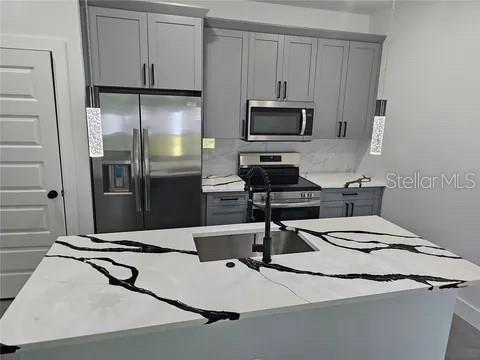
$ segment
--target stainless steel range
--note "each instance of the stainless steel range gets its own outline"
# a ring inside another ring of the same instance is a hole
[[[239,153],[239,168],[238,173],[241,178],[245,180],[246,175],[251,168],[255,166],[259,166],[266,170],[270,178],[272,191],[271,194],[272,220],[291,220],[317,218],[319,217],[321,187],[300,176],[299,171],[300,154],[295,152],[275,153],[266,152],[258,153],[247,152],[243,153]],[[265,204],[265,188],[261,179],[254,176],[251,180],[253,195],[253,199],[254,209],[253,213],[255,221],[264,221],[264,215],[261,209]]]

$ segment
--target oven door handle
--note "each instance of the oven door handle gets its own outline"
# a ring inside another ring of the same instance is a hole
[[[302,125],[300,133],[300,136],[304,136],[304,135],[306,128],[306,121],[307,123],[306,116],[306,110],[304,107],[302,110],[301,108],[302,116]]]
[[[319,207],[320,205],[320,200],[311,200],[313,201],[292,202],[272,202],[271,205],[272,208],[294,208],[315,207]],[[262,208],[265,207],[265,202],[254,202],[254,206]]]

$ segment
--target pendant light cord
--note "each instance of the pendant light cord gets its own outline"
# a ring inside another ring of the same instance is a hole
[[[88,9],[88,0],[85,0],[85,9],[86,31],[86,37],[87,45],[86,43],[88,57],[87,55],[88,61],[88,65],[87,63],[88,69],[89,83],[88,87],[89,105],[91,107],[95,107],[94,95],[93,88],[93,83],[92,62],[90,40],[89,16]]]
[[[395,0],[392,0],[392,3],[390,15],[389,26],[387,32],[387,37],[388,45],[385,54],[385,63],[383,75],[382,84],[381,99],[385,98],[384,97],[385,86],[386,80],[386,76],[388,64],[389,50],[390,52],[391,42],[392,30],[393,26],[393,22],[395,10]]]

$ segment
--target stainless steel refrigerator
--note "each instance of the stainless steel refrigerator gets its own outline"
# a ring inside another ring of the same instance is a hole
[[[102,119],[104,157],[92,159],[96,232],[109,232],[196,226],[200,224],[201,210],[201,98],[199,93],[172,93],[168,94],[142,93],[130,93],[112,89],[103,91],[100,88],[99,97]]]

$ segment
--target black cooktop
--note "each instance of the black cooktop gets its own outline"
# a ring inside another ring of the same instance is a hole
[[[278,184],[280,185],[273,184],[271,185],[272,191],[273,192],[299,191],[319,191],[321,190],[321,186],[317,185],[306,179],[300,176],[298,178],[298,182],[293,184]]]

